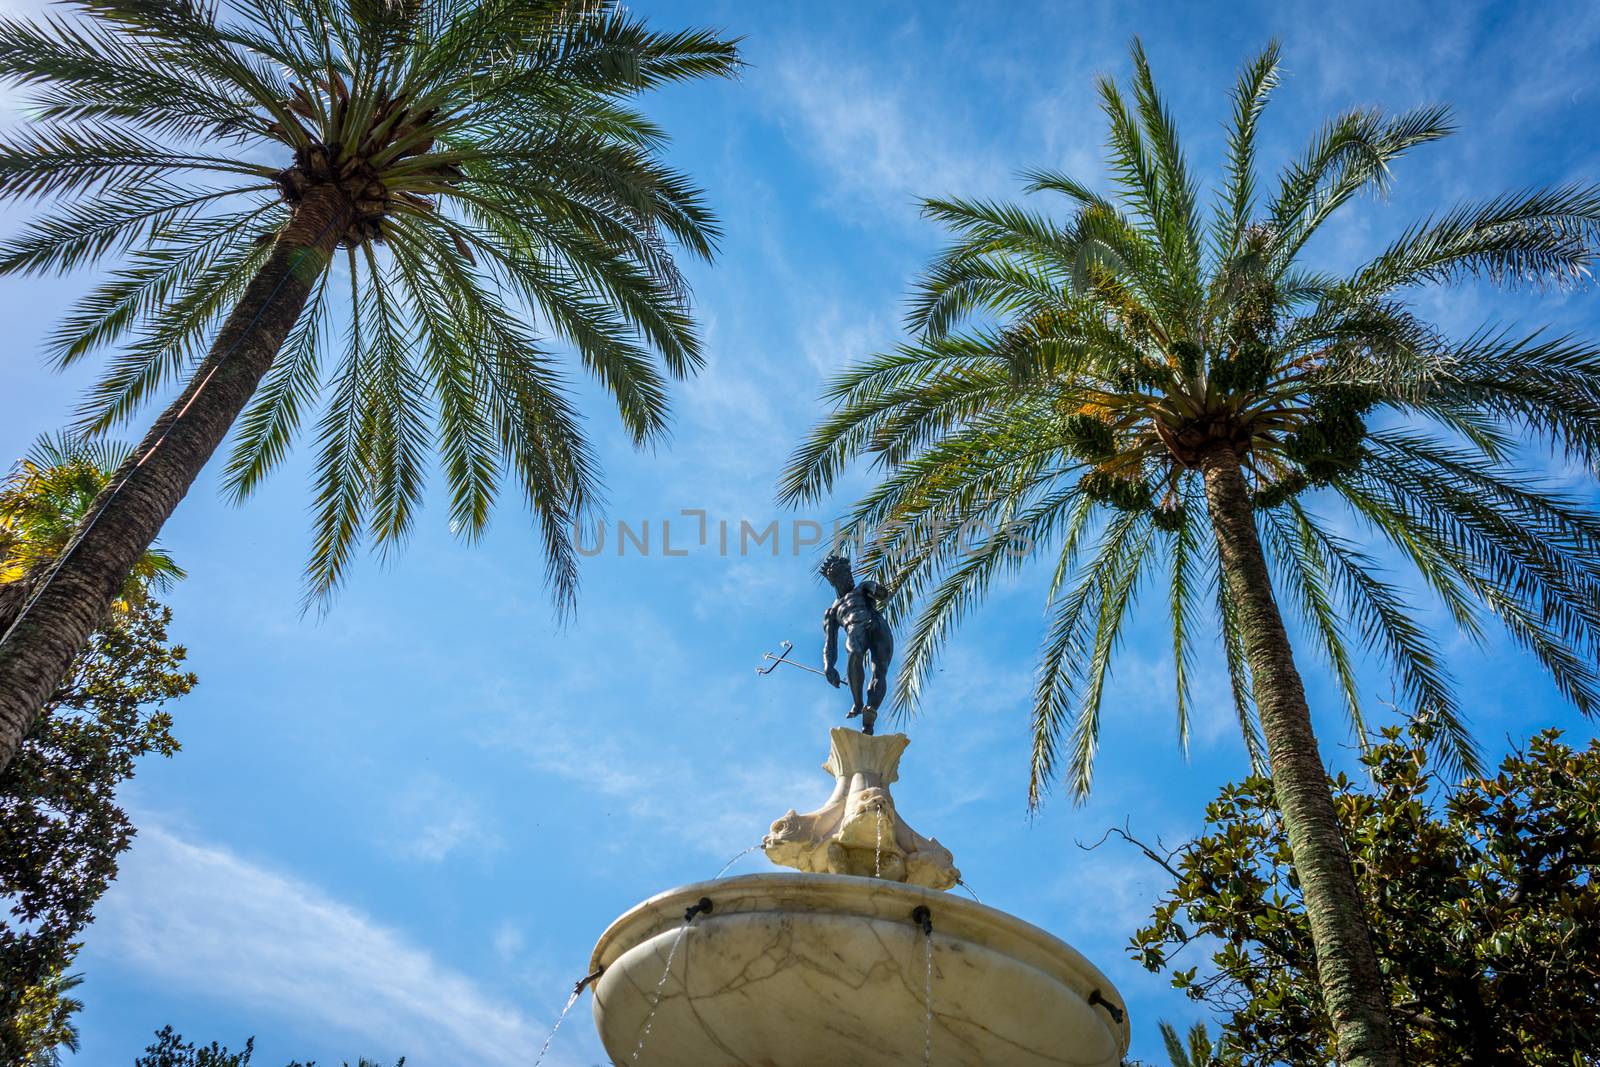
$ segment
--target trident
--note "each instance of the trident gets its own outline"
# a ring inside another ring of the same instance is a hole
[[[792,643],[786,640],[780,643],[780,653],[775,655],[769,651],[763,653],[763,661],[768,662],[768,666],[755,668],[756,674],[764,676],[774,671],[779,664],[786,664],[825,677],[825,672],[801,663],[786,658],[792,649]]]

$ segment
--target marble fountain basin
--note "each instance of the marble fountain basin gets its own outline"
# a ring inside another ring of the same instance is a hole
[[[1130,1041],[1122,998],[1103,974],[1073,948],[1035,926],[979,903],[922,887],[851,875],[765,873],[692,884],[660,894],[634,907],[611,925],[596,945],[590,971],[605,969],[594,988],[594,1014],[604,1046],[616,1064],[646,1067],[889,1067],[929,1063],[945,1067],[1117,1067]],[[929,909],[932,932],[931,1054],[925,1062],[927,1028],[927,937],[912,915],[919,906]],[[713,907],[685,927],[685,910],[705,898]],[[661,997],[647,1035],[644,1028],[658,985]]]

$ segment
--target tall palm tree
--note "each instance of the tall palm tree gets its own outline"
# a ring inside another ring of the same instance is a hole
[[[1143,583],[1166,571],[1180,738],[1187,742],[1191,648],[1209,610],[1230,670],[1235,708],[1253,759],[1264,745],[1314,932],[1319,976],[1344,1063],[1395,1064],[1383,991],[1280,606],[1285,597],[1334,671],[1359,730],[1354,642],[1388,660],[1408,701],[1440,718],[1450,758],[1471,767],[1475,755],[1436,647],[1368,549],[1332,524],[1340,507],[1414,566],[1463,629],[1477,636],[1484,607],[1548,668],[1561,690],[1587,714],[1600,709],[1600,517],[1517,465],[1524,436],[1600,470],[1600,348],[1569,339],[1490,328],[1456,339],[1421,318],[1409,298],[1422,287],[1468,279],[1559,284],[1584,279],[1594,262],[1600,189],[1576,186],[1509,194],[1416,223],[1358,270],[1336,275],[1304,264],[1308,240],[1357,193],[1384,187],[1396,158],[1451,131],[1446,110],[1429,107],[1394,117],[1359,109],[1330,120],[1269,190],[1257,185],[1255,131],[1279,67],[1275,45],[1245,67],[1235,90],[1223,178],[1209,219],[1142,49],[1134,42],[1132,95],[1101,79],[1114,200],[1061,173],[1032,174],[1030,189],[1063,195],[1072,211],[1064,221],[1007,203],[928,200],[924,210],[956,233],[914,290],[907,343],[842,372],[826,393],[835,406],[793,457],[780,489],[788,503],[819,499],[851,460],[869,457],[884,474],[850,514],[877,574],[906,606],[920,604],[896,695],[913,706],[944,640],[998,576],[1039,559],[1049,564],[1049,614],[1033,706],[1032,803],[1065,764],[1074,794],[1089,790],[1107,679],[1119,636]]]
[[[666,427],[668,379],[690,375],[702,360],[675,251],[709,259],[719,232],[696,187],[659,159],[665,133],[631,106],[631,97],[666,83],[735,72],[737,43],[709,32],[654,33],[612,0],[236,0],[227,8],[185,0],[79,0],[80,19],[0,20],[0,80],[33,88],[31,121],[0,142],[0,196],[48,202],[39,220],[0,249],[0,273],[63,271],[119,254],[126,260],[64,319],[49,348],[62,366],[118,344],[82,415],[87,431],[122,422],[165,385],[187,377],[180,394],[154,424],[0,642],[0,768],[139,558],[226,434],[238,425],[226,486],[242,499],[285,454],[304,415],[320,397],[309,598],[334,589],[363,533],[387,551],[404,541],[423,492],[429,449],[437,449],[450,494],[452,527],[470,539],[484,529],[500,481],[514,480],[537,518],[549,582],[560,607],[570,606],[577,574],[570,529],[594,508],[598,473],[562,363],[539,341],[535,326],[573,346],[584,368],[608,390],[635,444],[658,441]]]

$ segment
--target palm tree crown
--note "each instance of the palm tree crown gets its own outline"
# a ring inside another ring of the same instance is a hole
[[[826,393],[836,406],[793,457],[780,491],[790,503],[820,497],[850,460],[867,456],[887,473],[850,514],[855,529],[877,533],[872,560],[903,606],[920,603],[897,696],[914,704],[944,639],[999,574],[1042,558],[1051,566],[1049,617],[1034,700],[1033,801],[1058,771],[1066,736],[1072,790],[1088,791],[1107,676],[1120,631],[1142,587],[1163,570],[1171,619],[1180,737],[1187,738],[1190,666],[1199,613],[1214,603],[1240,723],[1254,759],[1258,735],[1236,594],[1218,576],[1201,461],[1221,449],[1238,458],[1274,580],[1333,669],[1361,736],[1354,645],[1386,658],[1410,704],[1440,717],[1451,759],[1470,767],[1475,757],[1436,646],[1368,547],[1337,532],[1339,506],[1412,564],[1463,630],[1478,636],[1484,607],[1548,669],[1563,693],[1587,714],[1600,710],[1600,517],[1519,466],[1519,442],[1532,437],[1600,470],[1600,349],[1573,340],[1490,328],[1455,338],[1420,317],[1411,298],[1420,288],[1466,279],[1570,285],[1588,278],[1600,216],[1600,189],[1572,186],[1506,195],[1423,220],[1353,272],[1323,273],[1304,263],[1307,242],[1333,214],[1363,191],[1383,189],[1399,156],[1451,132],[1446,110],[1432,106],[1394,117],[1359,109],[1330,120],[1272,187],[1260,188],[1255,158],[1256,127],[1277,75],[1274,45],[1244,69],[1235,90],[1222,183],[1209,214],[1137,41],[1131,99],[1109,79],[1100,80],[1114,198],[1060,173],[1029,174],[1029,190],[1060,194],[1072,210],[1064,222],[1010,203],[928,200],[924,211],[956,234],[917,285],[907,322],[915,338],[842,372]]]
[[[318,274],[304,310],[238,424],[226,485],[241,499],[284,457],[307,410],[325,396],[317,422],[312,597],[332,591],[363,535],[385,550],[404,540],[424,489],[430,449],[437,451],[451,498],[451,527],[469,538],[484,529],[500,481],[515,481],[538,518],[552,591],[566,607],[577,581],[569,531],[596,503],[599,475],[562,365],[534,329],[568,341],[585,367],[609,392],[628,434],[640,445],[658,439],[666,427],[668,379],[693,373],[701,356],[674,250],[709,258],[719,232],[694,185],[659,160],[664,132],[628,104],[631,97],[661,84],[735,71],[736,44],[709,32],[655,33],[609,0],[237,0],[224,8],[182,0],[83,0],[80,19],[0,20],[0,79],[33,87],[32,121],[0,143],[0,196],[48,201],[39,219],[0,249],[0,273],[64,271],[114,255],[125,260],[70,313],[50,340],[50,354],[64,366],[111,345],[117,348],[82,412],[84,429],[99,430],[129,417],[146,398],[198,366],[217,327],[299,218],[301,243],[343,248],[331,272],[309,259],[300,269]]]

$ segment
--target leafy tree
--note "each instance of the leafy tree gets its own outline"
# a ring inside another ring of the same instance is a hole
[[[1363,757],[1373,784],[1362,788],[1341,774],[1332,781],[1336,809],[1350,847],[1406,1063],[1421,1065],[1520,1064],[1571,1067],[1600,1063],[1600,742],[1576,751],[1547,730],[1502,763],[1497,774],[1446,785],[1429,761],[1439,725],[1429,719],[1402,731],[1391,727]],[[1174,884],[1133,942],[1133,954],[1151,970],[1172,969],[1174,985],[1223,1012],[1227,1049],[1219,1064],[1325,1063],[1335,1060],[1336,1038],[1318,994],[1317,953],[1283,820],[1274,808],[1271,782],[1254,777],[1226,788],[1207,810],[1207,831],[1171,857],[1146,849],[1173,874]],[[1178,967],[1178,956],[1191,944],[1210,955],[1209,966]]]
[[[214,1041],[208,1046],[200,1046],[186,1041],[169,1025],[156,1033],[156,1040],[146,1048],[145,1053],[134,1060],[134,1067],[249,1067],[253,1052],[253,1037],[247,1039],[245,1046],[240,1052],[234,1053]]]
[[[1422,318],[1411,301],[1421,288],[1458,281],[1579,283],[1594,265],[1600,188],[1572,186],[1507,194],[1418,222],[1357,270],[1337,275],[1302,262],[1312,235],[1360,192],[1384,189],[1400,156],[1451,131],[1447,110],[1433,106],[1393,117],[1362,108],[1332,118],[1273,186],[1257,176],[1255,133],[1279,66],[1275,45],[1245,66],[1235,90],[1221,184],[1209,217],[1142,48],[1134,42],[1131,97],[1108,78],[1099,83],[1114,199],[1063,173],[1033,173],[1029,189],[1061,195],[1072,212],[1063,222],[1022,205],[953,199],[924,201],[925,213],[956,233],[916,287],[908,319],[913,339],[842,372],[825,393],[835,406],[792,457],[779,493],[792,504],[822,498],[852,459],[868,458],[883,477],[851,510],[848,532],[864,541],[873,575],[897,592],[900,611],[918,605],[896,696],[914,706],[946,637],[997,578],[1042,560],[1052,576],[1034,706],[1031,799],[1036,804],[1065,762],[1074,794],[1089,790],[1107,680],[1122,629],[1140,593],[1164,571],[1176,676],[1178,737],[1186,744],[1194,638],[1220,633],[1241,728],[1253,755],[1264,745],[1316,937],[1325,1004],[1336,1024],[1343,1063],[1395,1064],[1378,973],[1279,601],[1285,597],[1337,677],[1359,729],[1353,641],[1388,660],[1408,700],[1437,714],[1443,757],[1466,769],[1475,757],[1436,647],[1369,550],[1339,532],[1348,515],[1409,560],[1469,635],[1481,633],[1481,604],[1549,669],[1560,689],[1587,713],[1600,709],[1600,517],[1516,464],[1518,440],[1542,440],[1592,468],[1600,464],[1600,349],[1578,341],[1494,328],[1455,338]]]
[[[170,1025],[157,1032],[156,1041],[146,1048],[145,1055],[135,1059],[134,1067],[249,1067],[253,1052],[253,1037],[249,1038],[241,1052],[235,1053],[213,1041],[208,1047],[186,1042]],[[384,1067],[378,1062],[362,1057],[355,1067]],[[306,1062],[294,1061],[286,1067],[316,1067],[315,1061]],[[401,1057],[393,1067],[404,1067],[405,1058]],[[342,1067],[352,1067],[347,1060]]]
[[[310,598],[330,593],[363,535],[387,553],[405,541],[424,489],[429,449],[437,449],[449,490],[452,527],[469,540],[485,529],[500,482],[514,481],[535,514],[557,605],[570,607],[577,577],[571,529],[593,513],[599,476],[567,373],[528,320],[573,346],[584,369],[610,393],[625,429],[639,446],[660,441],[666,427],[668,379],[690,375],[702,362],[676,250],[709,259],[719,232],[696,187],[660,160],[665,133],[631,106],[632,97],[664,84],[735,72],[737,44],[708,31],[654,32],[612,0],[237,0],[225,6],[185,0],[77,0],[81,21],[0,19],[0,81],[32,88],[28,122],[0,143],[0,197],[49,202],[40,219],[0,248],[0,274],[63,271],[122,254],[127,261],[67,315],[48,347],[61,366],[114,344],[118,351],[85,404],[82,426],[95,431],[122,422],[167,385],[184,385],[103,494],[24,614],[0,638],[0,769],[131,570],[231,427],[238,430],[226,480],[234,498],[246,497],[287,452],[305,415],[318,402]]]
[[[182,573],[167,556],[152,550],[143,557],[118,601],[29,730],[16,759],[0,775],[0,890],[10,910],[0,925],[0,1059],[8,1063],[53,1064],[57,1046],[76,1047],[71,1017],[82,1006],[68,994],[79,980],[70,972],[80,935],[117,870],[117,858],[129,847],[135,830],[116,800],[116,788],[134,775],[138,760],[151,753],[170,755],[178,748],[164,704],[190,691],[196,679],[183,669],[184,649],[169,642],[170,611],[150,597],[149,589]],[[96,494],[117,460],[115,449],[58,441],[39,443],[0,488],[0,596],[31,572],[14,564],[19,556],[48,566],[52,544],[59,551],[59,534]]]

